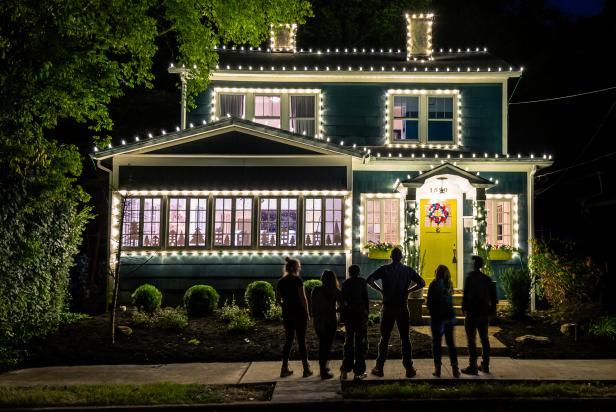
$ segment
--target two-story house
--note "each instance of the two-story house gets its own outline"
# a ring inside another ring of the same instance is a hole
[[[349,265],[358,264],[365,275],[385,262],[368,253],[368,242],[401,244],[428,282],[438,264],[448,265],[457,288],[462,288],[470,257],[481,240],[494,245],[509,245],[527,254],[533,233],[533,176],[538,169],[551,165],[550,156],[508,152],[508,80],[521,76],[522,70],[489,54],[484,48],[432,50],[432,14],[407,15],[407,45],[380,49],[300,49],[295,42],[295,25],[272,25],[270,48],[218,47],[219,64],[212,73],[208,89],[198,97],[198,108],[183,113],[180,130],[156,136],[148,136],[91,154],[101,169],[108,171],[112,195],[109,254],[112,263],[121,244],[123,297],[141,283],[150,282],[169,293],[182,293],[192,284],[205,283],[222,290],[238,290],[257,278],[272,281],[281,276],[285,256],[300,258],[304,278],[317,277],[327,267],[343,278]],[[188,82],[187,69],[172,67],[168,70]],[[125,199],[124,216],[119,214]]]

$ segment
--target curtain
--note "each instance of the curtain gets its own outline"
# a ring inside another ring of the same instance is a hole
[[[232,95],[224,94],[220,96],[220,115],[221,117],[229,115],[237,117],[243,117],[245,113],[244,112],[244,103],[245,95]]]

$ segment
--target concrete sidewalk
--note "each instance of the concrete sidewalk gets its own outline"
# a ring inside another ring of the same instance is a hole
[[[302,367],[299,361],[292,361],[290,367],[296,372],[291,377],[279,378],[280,362],[193,363],[150,365],[99,365],[48,367],[17,370],[0,374],[0,386],[24,387],[46,385],[107,384],[121,383],[134,384],[162,382],[213,384],[228,384],[270,382],[283,382],[287,384],[316,384],[322,382],[318,375],[318,366],[316,361],[311,361],[315,375],[309,378],[301,378]],[[462,376],[461,380],[535,380],[539,381],[596,380],[616,380],[616,359],[598,360],[523,360],[499,357],[491,359],[491,374],[481,374],[477,376]],[[404,370],[400,360],[392,359],[385,364],[385,378],[369,376],[367,380],[381,380],[404,379]],[[432,359],[416,359],[413,364],[419,372],[413,380],[430,380],[439,379],[432,376],[433,364]],[[442,380],[452,378],[447,358],[443,358]],[[336,376],[332,381],[338,382],[338,372],[341,360],[332,360],[329,366]],[[460,366],[466,366],[466,358],[460,358]],[[374,366],[374,360],[368,360],[368,369]]]

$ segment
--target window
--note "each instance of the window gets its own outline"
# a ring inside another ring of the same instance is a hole
[[[511,199],[488,199],[486,202],[486,208],[487,214],[486,218],[487,228],[487,240],[490,245],[497,246],[505,245],[516,247],[513,243],[512,228],[513,215],[512,210],[512,203]]]
[[[394,96],[393,129],[393,135],[395,140],[419,140],[419,97],[415,96]]]
[[[208,239],[207,222],[207,216],[208,198],[190,198],[189,229],[189,246],[205,246]]]
[[[233,116],[237,117],[244,118],[245,114],[245,95],[223,94],[220,97],[220,110],[221,116]]]
[[[259,246],[264,247],[286,246],[293,247],[297,244],[297,198],[260,198],[260,205],[259,236]]]
[[[252,243],[252,198],[216,198],[215,203],[214,226],[214,246],[250,246]]]
[[[310,136],[315,136],[315,96],[290,96],[289,125],[289,130],[293,132]]]
[[[428,97],[428,141],[433,142],[439,142],[443,141],[448,142],[453,140],[453,97]]]
[[[185,198],[169,198],[169,211],[168,234],[168,246],[175,247],[184,247],[186,244],[187,202]]]
[[[419,143],[454,144],[461,144],[461,124],[459,120],[460,112],[459,108],[460,96],[458,90],[449,91],[410,90],[406,91],[397,91],[401,94],[388,93],[388,106],[389,110],[388,129],[388,134],[390,141],[406,141]]]
[[[221,118],[228,115],[246,118],[260,124],[283,129],[296,133],[308,136],[315,137],[321,133],[319,120],[320,106],[320,89],[278,89],[242,88],[240,95],[235,88],[215,87],[212,114],[215,118]]]
[[[207,198],[193,198],[189,199],[183,198],[169,198],[168,223],[168,240],[167,245],[170,247],[186,247],[187,245],[192,247],[205,246],[207,239]]]
[[[281,97],[276,95],[255,95],[255,101],[254,112],[255,122],[269,126],[280,128],[281,126]]]
[[[127,198],[124,207],[122,246],[127,247],[160,247],[161,221],[161,198]]]
[[[342,246],[343,208],[343,198],[305,198],[305,234],[304,245],[307,247],[313,247],[322,246],[331,247]]]
[[[366,199],[366,204],[365,211],[366,215],[365,219],[366,225],[367,241],[376,243],[381,242],[396,244],[400,243],[400,198],[380,198],[378,199]]]

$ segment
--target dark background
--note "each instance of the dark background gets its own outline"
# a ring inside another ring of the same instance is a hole
[[[616,2],[607,0],[464,0],[432,0],[431,10],[435,12],[434,48],[487,47],[489,52],[525,69],[522,79],[510,81],[509,134],[509,153],[551,154],[555,162],[552,167],[539,172],[536,181],[536,236],[545,239],[556,238],[578,240],[580,253],[589,254],[601,265],[610,265],[614,254],[611,249],[615,226],[611,211],[616,207],[615,178],[616,150],[613,141],[616,137],[616,89],[570,98],[527,104],[514,103],[571,95],[616,86],[615,74]],[[410,1],[346,0],[313,0],[314,16],[298,30],[298,43],[301,48],[364,47],[405,47],[405,26],[402,12]],[[177,77],[167,73],[168,64],[174,61],[172,40],[162,37],[154,68],[156,79],[153,90],[135,89],[113,103],[111,109],[115,125],[113,133],[115,143],[151,132],[158,134],[161,129],[172,130],[179,124],[180,110]],[[88,225],[83,246],[89,265],[76,275],[73,292],[78,306],[84,290],[99,295],[104,288],[105,249],[107,228],[107,177],[86,157],[92,149],[91,132],[66,121],[54,132],[59,140],[77,144],[84,156],[84,172],[79,181],[93,197],[92,202],[99,217]]]

